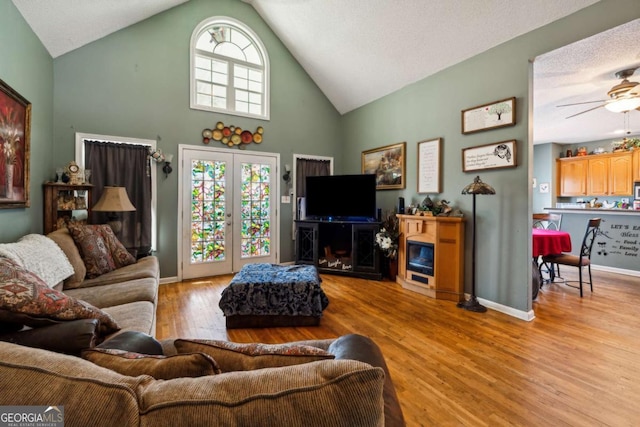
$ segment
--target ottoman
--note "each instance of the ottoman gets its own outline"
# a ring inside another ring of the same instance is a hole
[[[234,277],[228,286],[223,291],[219,305],[225,316],[227,329],[293,326],[314,326],[319,325],[323,310],[328,306],[329,301],[320,285],[321,280],[314,266],[304,265],[282,265],[262,263],[245,265]]]

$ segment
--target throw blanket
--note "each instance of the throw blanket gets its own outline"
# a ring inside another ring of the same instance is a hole
[[[66,256],[60,247],[52,240],[45,236],[37,234],[30,234],[21,238],[15,243],[0,244],[0,257],[9,258],[17,264],[40,278],[51,288],[68,277],[74,274],[74,270]]]
[[[225,316],[242,315],[280,315],[321,317],[323,311],[328,305],[329,301],[320,285],[320,280],[315,267],[302,265],[285,266],[261,263],[263,264],[246,264],[232,280],[228,287],[223,290],[219,305]]]

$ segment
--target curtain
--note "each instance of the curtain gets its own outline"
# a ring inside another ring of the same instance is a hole
[[[85,140],[85,168],[92,170],[91,181],[93,185],[92,198],[93,205],[99,200],[105,186],[112,186],[125,187],[129,198],[136,210],[132,212],[118,212],[119,218],[122,222],[122,228],[117,237],[133,255],[139,257],[147,255],[151,252],[152,233],[151,226],[151,193],[152,187],[148,151],[148,147],[143,145],[126,144],[111,142]],[[107,222],[107,212],[92,212],[89,223],[102,224]]]
[[[296,161],[296,201],[298,197],[304,197],[306,193],[306,176],[325,176],[330,175],[330,164],[331,166],[330,160],[297,158]]]

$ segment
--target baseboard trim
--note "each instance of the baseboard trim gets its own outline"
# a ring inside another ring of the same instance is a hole
[[[592,269],[595,270],[614,273],[619,274],[627,275],[636,277],[640,277],[640,271],[624,269],[612,267],[598,265],[592,264]]]
[[[159,283],[161,285],[170,283],[174,283],[179,281],[177,276],[172,276],[174,277],[168,277],[160,278]]]
[[[480,298],[477,298],[480,303],[488,308],[492,309],[499,312],[506,314],[519,319],[527,321],[531,321],[535,318],[535,314],[533,310],[525,311],[519,310],[512,307],[507,306],[488,300]]]

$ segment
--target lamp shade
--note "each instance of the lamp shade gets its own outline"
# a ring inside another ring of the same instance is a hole
[[[640,107],[640,97],[634,97],[632,98],[622,98],[605,104],[605,108],[608,110],[616,113],[629,111]]]
[[[472,183],[468,185],[462,190],[462,194],[479,194],[492,195],[496,194],[495,189],[488,184],[484,183],[477,175]]]
[[[117,187],[105,186],[102,194],[100,198],[93,208],[93,211],[100,212],[116,212],[135,211],[136,209],[133,205],[128,197],[125,187]]]

